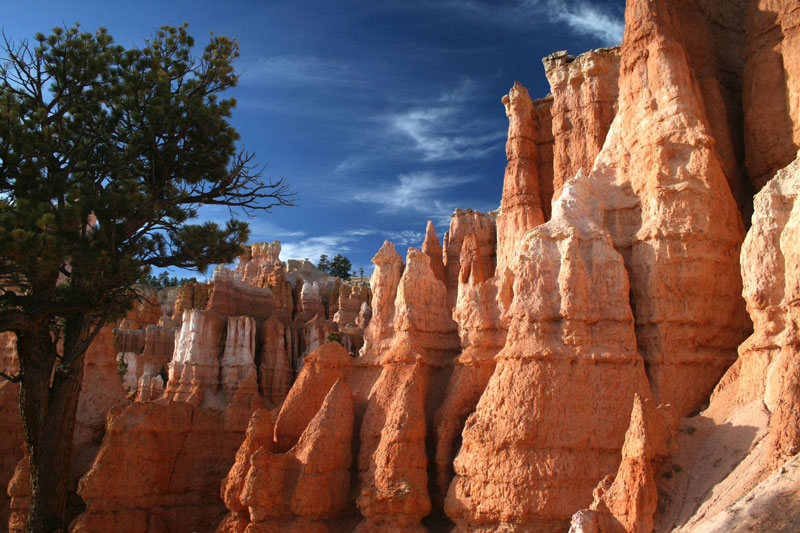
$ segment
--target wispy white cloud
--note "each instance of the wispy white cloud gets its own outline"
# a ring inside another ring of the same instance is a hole
[[[354,228],[331,234],[314,236],[298,240],[286,240],[281,243],[281,259],[285,261],[289,259],[303,259],[307,258],[316,264],[322,253],[331,257],[341,253],[345,255],[354,249],[354,244],[364,237],[377,234],[377,230],[366,228]]]
[[[303,231],[284,228],[268,220],[255,218],[248,221],[251,232],[251,241],[264,241],[279,240],[287,238],[298,238],[303,237],[307,234]]]
[[[199,215],[200,219],[214,222],[222,226],[230,219],[238,219],[247,223],[250,229],[250,242],[260,242],[276,240],[280,240],[286,238],[299,238],[305,236],[305,232],[299,230],[295,228],[290,229],[277,224],[271,220],[269,214],[257,213],[253,216],[249,216],[241,211],[218,205],[210,205],[201,207]]]
[[[452,90],[444,92],[433,101],[422,105],[415,105],[399,112],[388,115],[386,121],[390,131],[401,136],[410,141],[413,149],[422,154],[423,160],[430,161],[476,159],[485,155],[497,147],[497,142],[506,135],[504,128],[499,127],[495,128],[471,118],[469,100],[478,92],[473,81],[466,79]]]
[[[550,3],[554,10],[551,14],[554,20],[565,22],[569,27],[577,32],[587,33],[599,39],[607,44],[620,44],[624,31],[624,19],[597,5],[587,2],[581,2],[569,5],[564,1],[551,1]]]
[[[532,27],[545,21],[551,23],[564,23],[574,32],[588,34],[608,45],[615,45],[621,42],[624,29],[624,18],[621,12],[612,10],[606,5],[588,0],[577,1],[571,0],[517,0],[499,7],[495,4],[482,0],[453,0],[442,4],[465,15],[473,17],[487,23],[498,24],[513,30],[529,31]]]
[[[407,230],[402,230],[400,231],[391,231],[384,234],[386,239],[397,245],[408,246],[412,245],[420,248],[425,237],[424,233],[419,231]]]
[[[455,202],[442,199],[448,191],[475,180],[474,176],[441,176],[429,171],[400,174],[395,183],[387,184],[383,183],[370,190],[362,190],[346,196],[349,200],[376,205],[379,213],[389,213],[416,212],[440,222],[446,216],[449,220],[449,215],[456,206]]]
[[[244,67],[241,77],[242,82],[262,85],[293,86],[325,84],[326,85],[348,85],[361,82],[363,78],[356,69],[349,65],[338,61],[323,59],[316,56],[283,56],[261,57],[256,61]]]

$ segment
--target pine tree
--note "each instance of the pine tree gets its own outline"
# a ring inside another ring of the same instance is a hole
[[[238,81],[231,62],[239,55],[237,42],[214,34],[200,56],[192,55],[193,40],[184,27],[161,27],[140,49],[117,46],[104,28],[90,34],[75,27],[54,29],[51,35],[36,34],[35,42],[0,43],[0,104],[0,330],[16,333],[20,373],[4,377],[21,383],[20,404],[30,468],[31,497],[27,528],[31,532],[63,530],[74,422],[85,351],[102,327],[122,316],[138,296],[133,285],[154,267],[176,267],[204,270],[208,265],[233,260],[248,237],[248,224],[232,219],[223,226],[210,222],[191,224],[202,205],[220,205],[249,212],[293,203],[284,180],[264,182],[251,154],[237,148],[238,135],[228,121],[236,101],[219,97]]]
[[[349,259],[338,253],[330,262],[329,274],[345,279],[349,279],[352,265]]]
[[[330,272],[331,264],[326,254],[321,254],[318,262],[317,267],[320,271],[328,273]]]

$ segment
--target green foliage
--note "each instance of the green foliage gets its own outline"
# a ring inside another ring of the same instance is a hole
[[[344,279],[349,279],[351,276],[351,270],[352,266],[350,260],[341,254],[337,254],[333,259],[329,260],[326,254],[322,254],[317,266],[320,270],[334,276]]]
[[[343,279],[348,279],[351,275],[351,270],[352,266],[350,260],[338,253],[331,261],[331,266],[329,272],[331,275],[339,277]]]
[[[341,343],[341,339],[338,333],[334,332],[330,332],[326,339],[326,342],[334,342]]]
[[[188,278],[178,278],[174,276],[170,277],[168,272],[164,271],[157,276],[147,274],[140,278],[139,283],[145,285],[153,287],[174,287],[181,286],[187,283],[194,282],[195,284],[198,280],[194,277]]]
[[[122,381],[124,379],[128,369],[128,365],[123,356],[120,354],[117,359],[117,367],[116,365],[117,373]]]
[[[239,221],[191,223],[203,205],[221,205],[249,212],[292,204],[292,196],[283,180],[264,182],[251,154],[236,147],[239,135],[228,122],[236,100],[220,96],[238,82],[232,62],[240,53],[236,41],[214,34],[198,57],[192,51],[194,40],[183,27],[162,27],[139,49],[116,45],[106,29],[82,33],[78,27],[55,28],[50,35],[37,34],[34,42],[0,43],[0,83],[0,282],[0,331],[17,330],[45,320],[56,330],[72,320],[82,334],[123,314],[136,296],[132,285],[155,267],[176,267],[204,270],[211,264],[229,262],[239,254],[250,233],[246,223]],[[70,364],[76,354],[64,354],[62,367]]]
[[[319,261],[317,265],[317,268],[323,272],[329,272],[330,268],[331,268],[331,264],[326,254],[322,254],[319,259]]]

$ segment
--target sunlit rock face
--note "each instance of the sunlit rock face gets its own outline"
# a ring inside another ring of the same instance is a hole
[[[659,484],[660,502],[656,522],[656,530],[699,531],[744,531],[745,524],[762,523],[765,531],[779,530],[779,516],[792,521],[792,507],[785,504],[795,478],[785,475],[783,465],[800,451],[800,437],[798,431],[800,347],[797,300],[800,266],[796,237],[800,221],[800,159],[796,159],[772,178],[755,197],[752,224],[742,247],[741,266],[743,293],[753,325],[753,334],[740,345],[738,359],[718,383],[707,407],[699,416],[682,420],[677,449],[661,472],[680,472]],[[738,512],[748,520],[733,519]],[[753,502],[757,495],[763,499]]]
[[[250,420],[246,438],[237,453],[235,462],[222,485],[221,494],[229,513],[219,527],[219,531],[242,531],[247,527],[297,531],[305,527],[318,527],[338,519],[349,506],[350,469],[352,461],[351,442],[353,436],[354,414],[352,395],[345,381],[351,369],[353,359],[339,343],[327,343],[309,355],[295,385],[275,418],[269,411],[261,410],[255,412]]]
[[[453,460],[460,444],[461,433],[467,418],[474,410],[495,368],[494,357],[505,343],[507,330],[507,318],[504,314],[510,303],[513,279],[508,275],[486,279],[478,239],[473,233],[465,238],[461,249],[458,299],[453,314],[453,319],[457,323],[462,351],[454,361],[453,373],[448,382],[443,402],[436,412],[434,421],[436,445],[435,459],[436,475],[436,504],[441,505],[453,475]]]
[[[616,247],[624,257],[631,282],[631,301],[636,323],[637,340],[658,402],[671,403],[684,416],[703,403],[725,369],[734,361],[738,345],[751,328],[742,303],[738,259],[744,229],[715,145],[702,94],[696,93],[684,43],[676,26],[676,4],[629,2],[626,14],[628,24],[622,50],[618,112],[590,176],[608,187],[602,192],[605,223]]]
[[[135,403],[123,410],[112,412],[103,444],[90,470],[80,481],[78,493],[87,505],[86,510],[72,524],[73,531],[205,531],[212,531],[224,515],[224,506],[219,500],[219,484],[232,464],[237,447],[242,442],[250,411],[234,405],[223,411],[192,406],[184,401]]]
[[[544,176],[539,175],[539,147],[537,135],[540,131],[533,112],[534,108],[528,90],[516,81],[508,95],[504,96],[502,100],[509,120],[508,139],[506,146],[506,153],[508,161],[505,173],[501,207],[497,219],[497,264],[500,269],[510,264],[520,239],[526,232],[543,223],[545,219],[541,189]],[[494,274],[494,268],[485,273],[490,277]],[[460,251],[460,247],[453,252]]]
[[[458,294],[458,280],[461,267],[459,262],[462,244],[467,235],[474,234],[480,247],[484,273],[488,276],[494,275],[497,262],[496,254],[497,232],[496,225],[493,215],[471,210],[465,210],[457,209],[451,218],[449,230],[445,233],[443,246],[444,252],[445,283],[447,291],[447,302],[450,310],[454,309]]]
[[[369,287],[340,281],[304,264],[289,273],[279,257],[280,246],[278,242],[248,246],[235,271],[217,266],[211,284],[188,284],[174,293],[174,304],[160,304],[161,317],[147,315],[147,320],[128,318],[128,327],[143,323],[142,337],[131,351],[124,352],[132,394],[138,404],[112,412],[102,447],[87,456],[91,468],[82,481],[80,493],[88,508],[76,521],[76,531],[106,530],[117,521],[134,530],[213,530],[225,514],[224,504],[218,500],[219,483],[232,464],[252,413],[263,407],[298,406],[297,399],[284,402],[309,353],[319,346],[339,346],[338,358],[344,369],[353,356],[338,344],[324,344],[332,330],[342,336],[354,352],[363,342],[363,331],[369,321],[370,307],[362,308],[371,295]],[[305,460],[307,448],[317,449],[317,465],[325,465],[333,443],[342,439],[312,431],[295,455],[282,454],[278,468],[291,472],[296,462]],[[336,389],[320,423],[327,428],[336,428],[354,416],[346,383]],[[315,465],[298,490],[300,494],[315,486],[323,490],[330,484],[317,478]],[[336,466],[330,475],[343,479],[344,491],[336,490],[336,499],[346,495],[350,471]],[[308,418],[299,417],[301,434],[320,408],[318,404]],[[350,444],[341,462],[350,465]],[[148,460],[132,460],[138,449]],[[325,385],[320,404],[334,383]],[[336,502],[330,512],[331,517],[342,504]],[[193,514],[191,518],[181,522],[183,513]],[[287,425],[279,416],[277,428]],[[308,508],[313,509],[316,496],[309,501]],[[351,438],[346,423],[340,427]],[[164,471],[174,473],[163,480]]]
[[[391,344],[377,356],[381,366],[380,375],[370,391],[360,431],[360,448],[358,459],[360,490],[356,504],[364,519],[358,528],[365,532],[395,526],[404,531],[421,530],[420,520],[430,512],[431,505],[428,487],[428,460],[426,452],[426,436],[431,429],[436,405],[440,402],[442,385],[458,349],[457,326],[449,315],[445,285],[437,278],[431,266],[431,257],[416,249],[410,247],[406,260],[406,266],[397,286],[392,327],[394,334]]]
[[[592,502],[592,489],[606,476],[616,474],[634,397],[670,404],[684,416],[701,405],[734,357],[736,348],[749,330],[738,273],[738,253],[744,233],[740,215],[710,131],[702,92],[696,92],[683,42],[673,26],[678,8],[665,2],[628,2],[628,28],[621,50],[598,52],[619,56],[619,94],[614,117],[604,141],[573,150],[576,155],[599,149],[585,178],[581,167],[555,202],[551,221],[532,229],[523,239],[510,266],[514,280],[508,337],[492,377],[466,425],[444,509],[460,529],[492,529],[508,523],[543,531],[567,529],[572,513]],[[590,414],[581,417],[585,390],[593,390],[592,405],[603,411],[602,423]],[[554,111],[555,159],[559,157],[558,120]],[[561,413],[569,412],[571,423],[566,431]],[[653,505],[641,514],[652,521]],[[553,109],[558,110],[558,96],[555,92]]]
[[[800,340],[800,238],[800,153],[798,159],[777,173],[756,196],[753,226],[749,232],[742,251],[742,273],[744,281],[744,292],[749,312],[754,324],[754,333],[740,348],[740,355],[752,362],[759,361],[766,367],[763,401],[771,413],[767,443],[767,463],[770,468],[775,468],[800,451]]]
[[[591,490],[606,473],[616,471],[634,396],[650,394],[643,361],[637,350],[633,315],[627,297],[630,289],[623,258],[614,248],[610,235],[601,228],[591,181],[584,178],[569,183],[555,205],[552,220],[528,233],[511,269],[515,273],[507,341],[497,356],[494,372],[473,413],[468,418],[462,434],[463,442],[454,462],[455,474],[445,501],[445,510],[460,530],[497,528],[503,522],[545,531],[565,530],[572,512],[591,503]],[[569,425],[558,413],[570,413]],[[592,416],[596,409],[604,413],[603,417]]]
[[[588,173],[592,168],[595,159],[602,148],[617,108],[619,81],[620,47],[589,51],[574,58],[565,51],[553,53],[543,59],[545,74],[549,82],[553,101],[551,111],[554,142],[551,197],[555,200],[559,197],[565,183],[576,175],[579,170]],[[549,204],[550,198],[543,195],[542,201]]]
[[[370,282],[373,294],[371,303],[372,315],[368,326],[365,331],[365,345],[362,351],[362,357],[373,357],[381,352],[394,333],[393,322],[395,311],[395,300],[397,293],[397,289],[404,267],[402,258],[397,252],[393,244],[387,240],[372,259],[375,266]]]

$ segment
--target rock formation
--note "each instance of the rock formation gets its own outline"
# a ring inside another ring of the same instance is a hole
[[[441,281],[445,282],[445,269],[443,261],[443,249],[437,235],[432,221],[428,221],[426,228],[425,239],[422,245],[422,252],[429,256],[431,261],[431,267],[436,278]]]
[[[484,273],[489,277],[494,275],[497,260],[496,253],[497,232],[495,222],[492,216],[477,211],[457,209],[452,216],[449,229],[445,234],[443,247],[444,251],[445,284],[447,289],[447,300],[450,311],[455,305],[458,294],[458,281],[461,268],[459,262],[462,244],[465,237],[471,234],[475,235],[480,249]]]
[[[428,387],[428,370],[419,362],[412,362],[385,366],[371,396],[360,431],[359,474],[361,488],[357,502],[358,507],[364,519],[358,531],[367,532],[391,528],[396,531],[425,531],[419,522],[432,510],[428,493],[427,460],[425,444],[426,433],[425,400]]]
[[[288,393],[294,378],[294,373],[290,356],[287,350],[286,333],[286,327],[274,316],[263,323],[262,333],[259,369],[259,389],[262,395],[273,405],[279,405]]]
[[[205,531],[215,527],[225,512],[217,497],[219,482],[233,461],[233,451],[240,445],[249,416],[261,406],[297,406],[297,400],[283,402],[308,352],[324,343],[328,333],[346,319],[347,340],[360,346],[363,330],[355,325],[364,300],[370,298],[369,288],[351,284],[340,285],[331,277],[304,265],[293,274],[298,297],[295,302],[285,269],[278,257],[279,243],[250,246],[234,272],[217,266],[212,284],[186,284],[176,296],[172,315],[181,319],[174,328],[162,315],[158,325],[145,325],[145,342],[140,352],[125,353],[139,402],[151,402],[151,408],[138,405],[112,413],[102,448],[82,482],[80,493],[88,508],[76,521],[76,531],[105,530],[115,521],[124,522],[133,530],[171,530],[187,527]],[[334,447],[328,436],[312,432],[294,457],[287,455],[278,462],[291,471],[294,464],[307,458],[309,446],[316,448],[317,465],[310,470],[302,492],[312,485],[327,490],[315,473]],[[354,414],[344,383],[335,394],[321,424],[337,426]],[[334,287],[338,290],[339,316],[329,316],[325,311]],[[150,459],[143,462],[126,459],[139,448]],[[319,404],[307,419],[300,419],[300,434],[320,408]],[[181,512],[194,513],[189,526],[180,522]],[[340,345],[338,357],[348,363],[352,358]],[[320,405],[334,382],[322,389]],[[327,292],[326,300],[321,299],[320,286]],[[164,385],[164,366],[170,370]],[[286,426],[279,415],[278,428]],[[203,463],[190,468],[192,462]]]
[[[755,331],[739,348],[739,358],[717,385],[708,408],[695,419],[684,420],[677,450],[665,469],[680,467],[660,488],[665,500],[656,522],[658,529],[674,528],[684,531],[713,530],[712,524],[721,524],[730,518],[730,508],[747,507],[749,494],[761,482],[766,483],[760,490],[769,492],[776,482],[767,483],[765,479],[770,473],[800,451],[797,417],[800,404],[797,385],[800,356],[800,339],[797,335],[798,308],[797,299],[800,264],[796,241],[800,218],[800,158],[775,175],[755,197],[752,226],[743,245],[741,259],[744,294]],[[772,503],[778,511],[782,503],[777,500]],[[771,507],[762,502],[760,513]]]
[[[361,531],[371,531],[389,527],[402,531],[421,531],[420,520],[430,512],[431,507],[428,489],[428,461],[426,451],[426,436],[432,427],[435,406],[439,403],[447,371],[458,348],[456,325],[449,316],[445,286],[434,274],[429,256],[411,247],[408,252],[407,263],[397,286],[392,323],[393,341],[375,355],[381,366],[380,376],[371,389],[360,431],[360,446],[358,460],[360,488],[357,505],[364,520],[359,527]],[[378,324],[378,317],[373,317],[372,324]]]
[[[617,105],[620,58],[620,47],[589,51],[576,58],[563,51],[552,54],[543,59],[545,73],[550,84],[553,101],[551,110],[552,120],[552,134],[554,138],[553,156],[552,199],[558,199],[565,182],[572,178],[581,170],[585,173],[591,171],[596,157],[603,146],[608,130],[615,115]],[[542,202],[549,204],[550,199],[543,195]]]
[[[166,383],[164,379],[168,365],[173,356],[175,345],[175,340],[180,330],[176,327],[168,326],[158,326],[148,325],[145,331],[145,343],[141,355],[136,358],[137,396],[138,401],[149,401],[161,397]]]
[[[334,383],[346,378],[352,359],[339,343],[331,342],[325,344],[309,355],[299,376],[282,406],[276,420],[274,433],[277,449],[285,451],[296,443],[321,407]]]
[[[630,422],[622,450],[622,461],[615,477],[606,476],[594,491],[594,500],[590,510],[579,511],[573,518],[572,525],[579,524],[584,531],[589,529],[587,522],[602,532],[637,532],[648,533],[653,530],[653,517],[656,511],[658,499],[655,477],[661,462],[670,454],[670,449],[677,424],[677,413],[667,405],[656,408],[636,395],[634,399]]]
[[[637,22],[627,28],[622,47],[618,111],[590,177],[605,185],[601,193],[606,228],[625,261],[630,277],[638,347],[643,355],[657,402],[673,404],[683,416],[701,405],[725,369],[735,360],[735,349],[750,329],[742,300],[737,256],[745,232],[710,132],[703,98],[694,91],[687,56],[675,25],[674,4],[663,2],[648,3],[632,0],[627,5],[626,18]]]
[[[275,421],[269,411],[257,410],[250,420],[245,441],[236,456],[236,461],[222,486],[222,498],[230,512],[220,526],[219,531],[243,531],[250,522],[267,529],[295,530],[313,526],[313,522],[335,519],[348,507],[354,411],[351,393],[345,381],[353,360],[340,344],[331,342],[325,344],[306,358],[305,364],[290,394],[285,400]]]
[[[539,171],[536,128],[534,121],[533,105],[527,90],[516,81],[509,93],[502,99],[509,121],[508,139],[506,145],[506,154],[508,161],[505,174],[500,212],[497,218],[497,264],[499,270],[510,264],[517,247],[519,238],[531,229],[543,223],[545,219],[541,190],[542,186]],[[494,272],[493,268],[488,274],[490,278]]]
[[[777,171],[792,162],[800,145],[800,121],[797,117],[800,113],[800,60],[797,55],[800,45],[800,6],[786,0],[760,0],[746,3],[742,15],[746,20],[743,78],[744,137],[747,169],[754,191],[758,192]]]
[[[271,434],[272,425],[270,412],[257,411],[251,420],[245,441],[237,452],[236,461],[222,489],[222,496],[231,512],[217,531],[243,532],[249,522],[265,530],[297,531],[314,527],[315,522],[333,519],[347,507],[349,494],[353,408],[350,390],[342,381],[337,381],[330,389],[318,411],[290,450],[282,453],[277,450]]]
[[[102,446],[90,470],[80,481],[78,493],[88,506],[70,527],[73,532],[109,531],[131,532],[150,531],[210,531],[223,517],[224,507],[218,499],[219,484],[232,464],[235,452],[242,440],[250,411],[237,406],[222,411],[197,407],[177,401],[164,403],[134,403],[123,410],[112,413]]]
[[[456,476],[445,499],[445,510],[460,530],[489,529],[507,523],[549,531],[564,531],[574,511],[589,504],[593,487],[608,473],[616,471],[634,394],[650,394],[642,359],[637,352],[633,316],[628,302],[629,284],[622,256],[614,248],[610,236],[600,227],[590,179],[582,178],[569,182],[555,205],[552,220],[528,233],[512,267],[515,276],[507,342],[496,358],[497,366],[474,412],[464,426],[462,446],[454,462]],[[565,424],[559,413],[570,413],[573,423]],[[601,419],[591,416],[595,409],[606,414]],[[594,392],[590,401],[585,395],[587,390]]]
[[[213,285],[206,283],[201,283],[189,282],[181,287],[175,301],[174,312],[173,316],[177,321],[181,321],[183,312],[190,309],[205,309],[208,302]]]
[[[452,463],[460,443],[461,431],[468,416],[472,413],[494,370],[495,364],[494,357],[506,342],[507,324],[501,315],[507,310],[510,303],[511,279],[507,277],[486,279],[480,256],[480,248],[474,233],[465,238],[462,248],[460,261],[461,267],[458,300],[452,316],[457,324],[463,352],[454,360],[453,373],[447,385],[444,399],[435,416],[436,446],[435,464],[436,468],[437,503],[441,504],[453,475]]]
[[[169,400],[186,402],[196,406],[204,402],[206,390],[216,393],[219,382],[219,358],[225,333],[226,320],[224,316],[214,311],[205,311],[190,309],[183,313],[183,325],[176,340],[175,353],[169,365],[169,382],[164,396]]]
[[[392,243],[385,241],[383,245],[372,259],[375,266],[370,282],[373,291],[372,304],[372,317],[368,326],[365,331],[365,339],[364,356],[381,353],[385,349],[385,345],[391,338],[394,332],[393,325],[395,310],[395,300],[397,293],[397,288],[403,272],[404,265],[401,257],[397,252]]]

